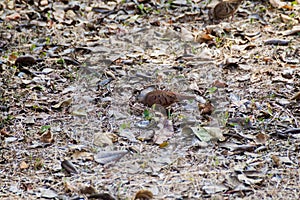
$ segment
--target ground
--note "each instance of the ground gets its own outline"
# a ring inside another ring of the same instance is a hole
[[[217,21],[209,18],[209,10],[218,2],[214,1],[93,1],[43,0],[38,2],[32,1],[6,1],[0,3],[0,111],[0,199],[9,199],[155,199],[299,199],[299,163],[300,131],[298,127],[300,90],[300,53],[299,2],[293,1],[244,1],[232,18]],[[165,108],[158,105],[150,107],[139,101],[140,95],[154,89],[195,96],[194,100],[184,100]]]

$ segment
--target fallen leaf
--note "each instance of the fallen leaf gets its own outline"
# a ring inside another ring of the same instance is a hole
[[[113,161],[117,162],[115,161],[117,161],[127,154],[129,152],[126,150],[121,150],[119,151],[102,151],[98,153],[94,156],[95,161],[101,164],[103,164],[103,165]]]
[[[73,159],[77,159],[86,160],[84,161],[89,160],[94,160],[94,154],[89,152],[83,151],[84,152],[80,151],[77,151],[73,153],[72,156]]]
[[[40,140],[42,141],[40,142],[47,143],[53,143],[54,141],[53,135],[52,134],[50,130],[50,128],[46,133],[42,134]]]
[[[26,169],[30,166],[24,161],[22,161],[20,164],[20,169]]]
[[[256,145],[250,145],[252,144],[244,145],[239,145],[234,143],[226,142],[219,145],[219,146],[230,150],[231,151],[253,151],[256,147]]]
[[[108,133],[98,132],[94,134],[94,143],[93,141],[94,145],[95,145],[103,147],[105,146],[109,146],[113,144],[112,140],[109,134]]]
[[[153,198],[153,195],[151,191],[147,190],[141,190],[137,192],[134,198],[134,200],[139,200],[137,199],[144,200],[149,200]]]
[[[68,173],[73,174],[78,174],[78,172],[74,166],[70,161],[66,160],[65,160],[61,163],[61,167],[67,171]]]
[[[95,194],[96,192],[96,190],[93,186],[89,185],[87,186],[85,185],[80,188],[80,192],[83,194]]]
[[[293,100],[300,100],[300,92],[298,92],[290,99]]]
[[[73,98],[68,98],[66,99],[65,99],[62,101],[52,106],[52,108],[59,109],[57,108],[68,107],[70,105],[71,105]]]
[[[16,21],[20,19],[21,17],[22,16],[18,13],[13,13],[15,14],[8,15],[4,18],[8,21]]]
[[[229,188],[222,184],[217,184],[213,185],[206,185],[202,187],[202,191],[203,190],[208,194],[213,194],[221,192],[224,192],[228,190]]]
[[[174,133],[173,124],[172,126],[172,121],[164,117],[162,117],[162,119],[161,117],[157,126],[159,127],[159,130],[156,130],[154,136],[153,140],[155,144],[161,145],[164,146],[164,144],[168,144],[163,142],[166,142],[171,138]]]
[[[241,173],[243,174],[238,174],[237,176],[238,180],[249,185],[258,184],[262,182],[264,180],[261,178],[253,178],[247,177],[245,174]]]
[[[98,193],[100,194],[95,194],[88,196],[88,199],[92,199],[107,200],[115,200],[115,198],[113,198],[110,194],[106,193]]]
[[[274,7],[277,8],[281,8],[285,6],[287,4],[285,3],[280,0],[270,0],[270,4]]]
[[[256,144],[265,144],[269,137],[268,135],[263,133],[260,133],[256,135],[255,140]]]
[[[49,199],[54,199],[58,196],[56,192],[55,191],[50,189],[40,188],[41,196],[41,197]]]
[[[209,102],[205,103],[198,103],[198,106],[200,113],[205,115],[205,114],[209,115],[212,114],[213,110],[214,112],[214,106]]]

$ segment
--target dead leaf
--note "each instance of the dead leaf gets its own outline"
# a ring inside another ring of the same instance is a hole
[[[287,4],[285,3],[280,0],[270,0],[270,4],[274,7],[277,8],[281,8],[285,6]]]
[[[153,198],[153,195],[151,191],[147,190],[141,190],[137,192],[134,198],[134,200],[139,200],[137,199],[144,200],[149,200]]]
[[[101,164],[103,164],[103,165],[113,161],[117,162],[115,161],[117,161],[127,154],[129,152],[126,150],[121,150],[119,151],[102,151],[98,153],[94,156],[95,161]]]
[[[30,166],[24,161],[22,161],[20,164],[20,169],[26,169]]]
[[[41,196],[42,198],[51,199],[55,199],[58,195],[54,190],[43,188],[38,189],[40,190]]]
[[[266,144],[267,141],[269,137],[268,135],[263,133],[260,133],[256,135],[255,140],[256,144]]]
[[[84,152],[80,151],[77,151],[72,154],[72,158],[78,160],[76,159],[87,160],[94,160],[94,154],[89,152],[83,151]]]
[[[209,34],[204,32],[199,32],[201,33],[196,34],[195,39],[195,41],[200,43],[209,42],[213,41],[215,37]]]
[[[263,178],[253,178],[247,177],[243,172],[242,174],[238,174],[237,176],[238,180],[249,185],[252,185],[261,183],[263,180]]]
[[[229,188],[222,184],[216,184],[214,185],[206,185],[202,187],[202,191],[203,190],[208,194],[213,194],[221,192],[227,191]]]
[[[78,172],[75,167],[70,161],[66,160],[65,160],[61,163],[61,167],[67,171],[68,173],[73,174],[78,174]]]
[[[227,83],[224,82],[219,80],[215,80],[212,85],[212,87],[223,88],[224,88],[228,86]]]
[[[71,105],[73,98],[68,98],[66,99],[65,99],[62,101],[52,106],[52,108],[59,109],[57,108],[68,107],[70,105]]]
[[[4,18],[8,21],[16,21],[20,19],[21,17],[22,16],[18,13],[13,13],[15,14],[8,15]]]
[[[290,99],[293,100],[300,100],[300,92],[298,92]]]
[[[94,145],[101,146],[101,147],[108,146],[112,145],[113,143],[111,138],[109,134],[108,133],[98,132],[94,134]]]
[[[155,144],[162,145],[171,138],[174,133],[173,124],[172,126],[172,121],[162,116],[162,117],[158,119],[160,119],[158,124],[159,130],[156,130],[155,133],[153,140]]]
[[[271,158],[276,166],[280,166],[281,164],[279,157],[275,155],[272,155]]]
[[[209,102],[205,103],[198,103],[198,106],[200,113],[206,115],[206,114],[208,115],[212,114],[212,113],[214,110],[214,106]]]
[[[231,151],[253,151],[256,147],[256,145],[250,145],[252,144],[244,145],[239,145],[234,143],[226,142],[219,145],[219,146],[230,150]]]
[[[96,192],[96,190],[93,186],[89,185],[88,186],[86,185],[82,186],[81,185],[80,191],[81,193],[86,195],[87,194],[95,194]]]
[[[95,194],[88,196],[88,199],[92,199],[107,200],[115,200],[115,198],[113,198],[110,194],[106,193],[98,193],[100,194]]]
[[[50,129],[46,132],[47,133],[42,134],[40,138],[41,142],[46,143],[53,143],[54,141],[54,139]]]

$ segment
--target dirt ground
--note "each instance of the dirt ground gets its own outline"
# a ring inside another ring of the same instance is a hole
[[[151,0],[129,1],[73,1],[69,0],[13,1],[0,1],[0,185],[0,199],[193,199],[300,199],[300,171],[299,167],[300,131],[299,127],[300,73],[300,6],[298,1],[244,1],[232,18],[217,21],[209,19],[209,11],[218,1],[157,1]],[[184,100],[165,108],[158,106],[148,107],[139,101],[140,94],[157,89],[195,96],[194,100]]]

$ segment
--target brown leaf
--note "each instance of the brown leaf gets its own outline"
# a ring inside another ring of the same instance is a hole
[[[20,169],[26,169],[30,166],[24,161],[22,161],[20,164]]]
[[[4,129],[6,128],[4,128],[0,130],[0,135],[6,137],[10,137],[11,135]]]
[[[8,15],[4,18],[8,21],[16,21],[20,19],[21,17],[22,16],[18,13],[13,13],[15,14]]]
[[[198,107],[200,112],[202,113],[200,114],[206,114],[210,115],[214,110],[214,109],[213,105],[209,102],[208,102],[204,104],[200,103],[198,103]]]
[[[144,200],[149,200],[153,198],[153,195],[151,191],[147,190],[141,190],[137,192],[134,198],[134,200],[139,200],[137,199]]]
[[[298,92],[290,99],[293,100],[299,100],[300,98],[300,92]]]
[[[84,194],[92,194],[96,193],[96,189],[93,187],[89,185],[90,186],[83,186],[80,190],[81,193]]]
[[[276,166],[280,166],[281,164],[281,162],[278,156],[274,155],[271,156],[271,157],[273,161]]]
[[[217,80],[213,82],[212,86],[215,87],[220,88],[224,88],[228,86],[225,82],[218,80]]]
[[[207,33],[201,32],[202,33],[198,33],[195,37],[195,41],[198,42],[202,43],[207,42],[213,41],[214,38],[215,37]]]
[[[106,193],[100,193],[98,194],[94,194],[89,196],[88,199],[92,199],[105,200],[115,200],[115,198],[113,198],[110,194]]]
[[[88,160],[94,160],[93,156],[94,154],[89,152],[83,151],[77,151],[73,153],[72,156],[73,159],[77,159]]]
[[[260,133],[256,135],[255,140],[256,144],[265,144],[269,137],[268,135],[261,133]]]
[[[41,142],[46,143],[53,143],[54,141],[54,139],[50,129],[47,131],[47,132],[40,136],[42,137],[40,138]]]

